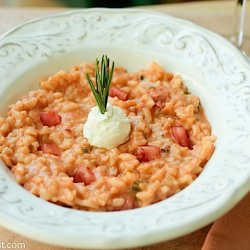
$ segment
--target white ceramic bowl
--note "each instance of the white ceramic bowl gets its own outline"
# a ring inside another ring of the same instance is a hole
[[[0,225],[33,239],[52,244],[70,247],[109,248],[134,247],[171,239],[195,230],[215,220],[235,205],[250,189],[250,71],[250,66],[237,49],[220,36],[191,23],[162,14],[140,10],[126,10],[88,9],[43,18],[28,22],[11,30],[0,38],[0,102],[2,116],[6,111],[8,105],[29,90],[38,87],[38,80],[45,75],[50,75],[61,69],[67,69],[72,65],[84,62],[93,62],[95,58],[106,52],[119,65],[125,66],[129,70],[135,70],[148,66],[151,61],[157,61],[167,69],[176,73],[180,73],[192,93],[200,96],[208,118],[212,125],[213,132],[218,138],[214,155],[196,181],[181,192],[166,200],[144,208],[119,212],[89,212],[72,210],[48,203],[34,196],[17,184],[8,169],[1,162],[0,171]]]

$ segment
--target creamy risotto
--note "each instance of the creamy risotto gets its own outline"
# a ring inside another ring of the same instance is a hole
[[[154,63],[148,69],[130,73],[120,67],[115,68],[109,95],[109,102],[113,105],[121,108],[128,118],[131,125],[131,129],[128,141],[116,148],[106,149],[91,146],[83,134],[83,126],[86,121],[90,110],[96,104],[86,78],[86,72],[94,79],[95,65],[85,64],[73,67],[69,72],[60,71],[55,75],[42,80],[38,90],[32,91],[15,103],[10,106],[6,118],[0,118],[0,156],[4,163],[10,168],[18,183],[35,195],[45,200],[61,205],[78,209],[97,211],[106,211],[123,210],[146,206],[160,201],[180,191],[194,181],[201,172],[214,151],[215,137],[211,135],[211,127],[205,116],[198,97],[191,94],[182,82],[181,77],[165,71],[158,64]]]

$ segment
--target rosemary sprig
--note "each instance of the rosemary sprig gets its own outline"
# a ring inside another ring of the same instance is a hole
[[[99,61],[97,58],[96,60],[95,85],[94,84],[91,79],[88,73],[86,76],[92,92],[96,100],[96,102],[101,113],[104,114],[106,111],[108,99],[109,91],[114,69],[114,62],[112,62],[111,70],[110,67],[110,59],[105,55],[103,55],[101,60],[101,64],[99,68]]]

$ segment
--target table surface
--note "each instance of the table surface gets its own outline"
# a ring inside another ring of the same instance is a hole
[[[142,8],[160,11],[175,16],[187,19],[216,32],[228,38],[232,34],[233,20],[232,15],[233,17],[235,2],[233,1],[217,1],[215,2],[196,2],[172,4],[168,4],[142,7]],[[10,28],[27,20],[37,17],[49,15],[65,11],[65,8],[8,8],[0,7],[0,35]],[[132,250],[177,250],[200,250],[211,225],[208,226],[197,231],[177,239],[146,247],[136,248]],[[9,242],[24,242],[28,250],[38,249],[39,250],[66,250],[66,248],[56,247],[44,244],[25,238],[0,227],[0,242],[8,243]],[[247,19],[245,23],[245,29],[250,31],[250,5],[248,5],[247,14]],[[250,42],[244,47],[246,52],[250,55]]]

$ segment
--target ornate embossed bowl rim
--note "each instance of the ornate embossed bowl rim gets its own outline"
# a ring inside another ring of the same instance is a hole
[[[0,168],[0,224],[17,233],[42,242],[69,247],[105,249],[141,246],[174,238],[195,230],[213,221],[233,207],[250,190],[250,152],[250,66],[238,50],[223,38],[194,24],[163,14],[141,10],[125,10],[89,9],[65,13],[30,21],[13,29],[0,38],[0,88],[1,112],[4,113],[8,104],[33,86],[31,82],[37,82],[41,76],[83,61],[81,54],[84,53],[84,61],[92,60],[103,52],[107,52],[119,64],[132,69],[144,66],[152,60],[157,60],[168,69],[182,74],[185,82],[192,91],[200,96],[208,117],[212,124],[214,134],[218,136],[215,153],[203,172],[192,185],[165,201],[143,208],[129,211],[104,213],[77,211],[54,205],[35,197],[16,184],[14,179],[2,162]],[[22,84],[22,88],[16,88],[17,84]]]

